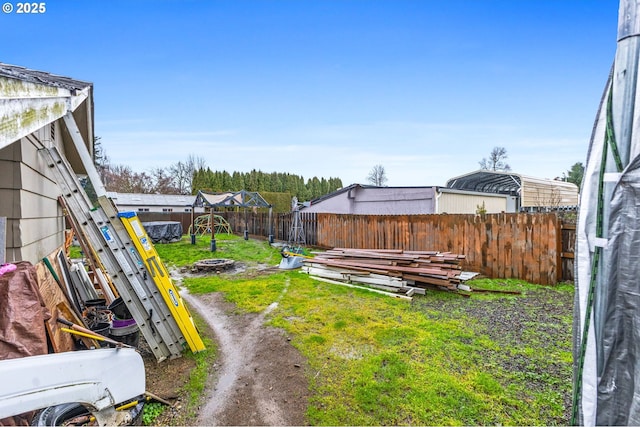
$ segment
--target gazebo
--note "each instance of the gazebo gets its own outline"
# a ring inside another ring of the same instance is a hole
[[[193,207],[200,207],[209,208],[210,215],[213,215],[214,210],[218,208],[243,208],[245,212],[245,222],[244,239],[248,240],[247,208],[269,208],[269,242],[273,242],[272,223],[272,206],[257,192],[253,192],[242,190],[235,192],[209,193],[199,190],[193,203]],[[215,230],[212,226],[211,251],[216,251]],[[192,209],[192,230],[195,230],[194,218],[193,213],[194,209]],[[191,234],[191,241],[195,245],[195,235]]]

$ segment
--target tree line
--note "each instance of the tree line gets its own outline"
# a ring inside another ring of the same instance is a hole
[[[300,200],[311,200],[334,191],[342,187],[342,181],[338,178],[324,178],[313,177],[305,181],[304,177],[295,174],[275,172],[267,173],[255,169],[246,173],[241,172],[213,171],[208,168],[195,170],[193,181],[193,187],[206,192],[213,192],[236,191],[243,189],[249,191],[283,193],[288,193]]]
[[[107,191],[126,193],[195,195],[199,190],[207,192],[221,192],[246,190],[251,191],[279,193],[289,193],[291,197],[295,196],[300,200],[310,200],[332,192],[342,187],[342,181],[338,178],[320,178],[316,177],[306,180],[301,176],[293,174],[276,172],[266,173],[255,169],[249,172],[232,172],[213,170],[207,166],[203,158],[190,154],[186,160],[176,162],[165,168],[156,167],[146,172],[137,172],[127,165],[112,164],[105,152],[99,137],[96,137],[94,143],[94,161],[102,182]]]

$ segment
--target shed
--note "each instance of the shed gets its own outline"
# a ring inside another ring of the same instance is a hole
[[[482,204],[488,213],[497,213],[507,211],[509,206],[509,197],[505,195],[464,191],[435,186],[423,187],[381,187],[357,184],[353,184],[313,200],[300,209],[305,212],[370,215],[402,215],[448,213],[475,213]]]
[[[35,263],[54,252],[63,245],[65,225],[62,211],[57,201],[60,192],[52,172],[47,168],[45,160],[38,152],[42,148],[57,147],[78,174],[86,173],[75,144],[81,142],[92,154],[94,137],[93,120],[93,87],[91,83],[17,66],[0,63],[0,196],[3,201],[0,205],[0,217],[6,218],[6,229],[0,230],[6,244],[6,262],[28,261]]]
[[[435,213],[442,214],[476,214],[481,209],[488,213],[516,212],[516,206],[515,197],[508,195],[457,190],[443,187],[436,187],[436,204]]]
[[[174,212],[179,213],[192,211],[196,196],[192,195],[145,194],[141,193],[129,193],[107,192],[107,196],[113,200],[119,211],[154,212],[160,212],[167,213]],[[195,209],[195,212],[204,212],[204,208],[200,207]]]
[[[532,177],[509,172],[481,170],[452,178],[447,183],[448,188],[460,190],[508,195],[515,197],[517,210],[527,210],[531,211],[548,208],[561,208],[576,207],[578,203],[578,187],[572,183],[558,180]]]

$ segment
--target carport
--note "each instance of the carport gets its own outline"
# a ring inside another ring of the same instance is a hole
[[[578,203],[578,187],[572,183],[553,179],[532,177],[509,172],[480,170],[452,178],[447,183],[447,188],[477,192],[502,194],[513,196],[515,202],[514,211],[526,210],[533,211],[543,208],[557,208],[576,207]]]

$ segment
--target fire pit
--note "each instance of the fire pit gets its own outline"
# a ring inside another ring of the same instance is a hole
[[[218,273],[222,271],[226,270],[230,268],[235,264],[235,260],[225,259],[208,259],[204,260],[201,260],[193,264],[193,270],[196,272],[214,272]]]

